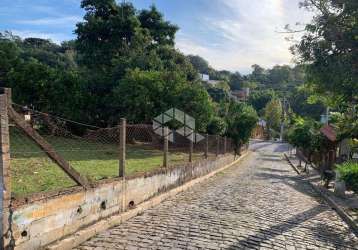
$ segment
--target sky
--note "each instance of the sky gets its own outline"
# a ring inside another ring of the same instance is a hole
[[[221,70],[239,71],[244,74],[250,72],[251,65],[256,64],[268,68],[278,64],[293,64],[292,56],[289,50],[291,43],[284,38],[288,35],[281,33],[287,23],[293,26],[297,23],[309,23],[312,14],[298,7],[300,0],[125,0],[131,2],[139,9],[147,8],[154,3],[163,14],[166,19],[180,27],[176,37],[176,47],[185,54],[199,55],[205,58],[212,67]],[[8,30],[21,37],[36,37],[50,39],[56,43],[75,38],[73,31],[76,23],[81,21],[84,13],[80,6],[80,0],[0,0],[0,31]]]

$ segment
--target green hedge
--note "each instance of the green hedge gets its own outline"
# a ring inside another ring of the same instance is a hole
[[[357,193],[358,193],[358,163],[351,162],[347,162],[337,166],[337,168],[340,174],[341,178],[341,180],[344,180],[348,189],[352,190]]]

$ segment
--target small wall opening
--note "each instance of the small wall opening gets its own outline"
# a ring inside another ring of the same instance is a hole
[[[129,208],[134,208],[135,206],[135,205],[134,201],[130,201],[128,205]]]
[[[21,232],[21,236],[24,237],[26,237],[28,234],[26,230],[25,230]]]
[[[79,206],[77,210],[77,214],[82,214],[83,210],[81,206]]]
[[[107,203],[106,201],[102,201],[100,205],[100,207],[103,211],[104,210],[107,208],[106,202]]]

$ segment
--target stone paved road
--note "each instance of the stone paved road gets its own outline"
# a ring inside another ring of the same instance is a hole
[[[137,217],[133,218],[121,225],[98,235],[81,245],[78,249],[358,249],[358,240],[336,213],[318,197],[308,184],[299,179],[286,162],[281,159],[282,151],[286,149],[285,145],[265,143],[257,143],[251,147],[256,151],[239,165],[228,169],[203,183],[199,184]]]

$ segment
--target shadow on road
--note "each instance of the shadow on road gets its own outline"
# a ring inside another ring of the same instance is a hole
[[[320,202],[320,204],[301,213],[295,215],[281,223],[272,226],[266,229],[260,229],[256,232],[247,236],[243,239],[232,245],[229,249],[241,249],[245,247],[254,247],[267,246],[264,243],[275,237],[282,235],[290,230],[303,224],[304,222],[312,219],[321,213],[330,209],[329,207],[321,203],[320,197],[314,190],[307,186],[299,176],[291,176],[284,173],[289,173],[289,171],[269,168],[262,168],[263,172],[255,174],[256,177],[269,181],[280,180],[275,183],[283,183],[299,192],[314,198],[315,199]],[[338,231],[332,226],[321,223],[314,223],[312,227],[303,226],[306,230],[309,229],[309,234],[316,240],[322,242],[329,242],[335,246],[338,247],[346,246],[352,244],[344,238],[348,233],[348,228],[346,232]],[[306,241],[303,237],[301,241]]]
[[[260,229],[257,233],[249,235],[246,238],[235,243],[227,249],[234,249],[247,247],[254,246],[261,246],[265,241],[269,241],[269,239],[279,236],[288,231],[298,226],[304,222],[313,218],[328,209],[323,206],[317,206],[294,216],[287,220],[281,223],[266,229]],[[340,237],[339,234],[335,235],[336,241],[335,239],[335,243],[338,239],[336,237]],[[271,237],[267,237],[268,234]],[[342,243],[344,245],[344,239]]]

